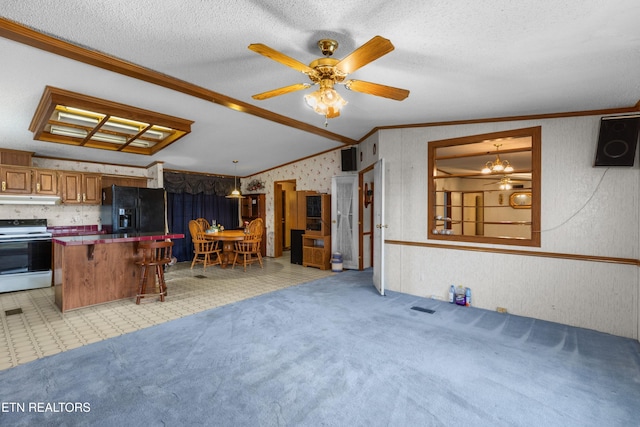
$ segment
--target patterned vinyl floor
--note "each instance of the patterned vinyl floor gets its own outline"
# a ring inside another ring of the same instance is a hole
[[[264,258],[264,269],[257,264],[248,267],[245,273],[241,267],[223,269],[218,266],[208,267],[206,271],[199,265],[190,270],[190,262],[184,262],[168,267],[165,274],[168,288],[168,295],[163,304],[156,298],[144,300],[141,305],[136,305],[134,299],[127,299],[69,311],[62,314],[55,304],[53,288],[38,289],[0,294],[0,371],[37,359],[206,310],[291,286],[325,277],[334,274],[329,270],[324,271],[314,268],[308,268],[289,263],[289,256],[286,252],[282,258]]]

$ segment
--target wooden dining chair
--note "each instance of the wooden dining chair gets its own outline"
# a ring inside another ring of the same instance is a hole
[[[250,222],[247,228],[248,228],[248,234],[252,236],[256,236],[258,238],[262,239],[262,237],[264,233],[264,222],[262,218],[256,218]]]
[[[210,223],[204,218],[199,218],[195,220],[197,222],[200,227],[200,231],[202,232],[206,232],[210,227]]]
[[[245,272],[246,270],[246,266],[258,261],[260,264],[261,268],[263,268],[261,249],[261,244],[264,231],[264,222],[260,217],[250,222],[247,228],[247,233],[244,240],[236,241],[234,247],[234,251],[235,253],[232,268],[234,268],[240,257]]]
[[[263,269],[263,265],[260,247],[261,239],[247,234],[247,238],[235,242],[234,250],[235,254],[232,268],[234,268],[239,258],[242,264],[246,272],[246,266],[258,261]]]
[[[221,251],[218,246],[218,242],[216,241],[206,239],[204,233],[200,228],[201,226],[196,219],[189,222],[189,228],[194,248],[194,256],[190,268],[192,269],[195,264],[202,263],[205,271],[207,266],[211,266],[221,264]]]

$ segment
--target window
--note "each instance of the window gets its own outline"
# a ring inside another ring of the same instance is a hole
[[[157,152],[190,132],[193,121],[187,120],[145,110],[47,86],[33,118],[29,129],[34,133],[34,139],[44,141],[108,150],[150,155]]]
[[[540,246],[540,213],[541,127],[529,128],[429,142],[429,178],[428,235],[430,239],[530,246]]]

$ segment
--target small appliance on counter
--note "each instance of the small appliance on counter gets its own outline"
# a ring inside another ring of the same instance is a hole
[[[126,233],[139,233],[154,232],[165,233],[166,204],[165,199],[165,190],[161,188],[152,188],[130,187],[113,185],[103,188],[103,196],[101,214],[102,226],[113,234]]]
[[[47,219],[0,219],[0,292],[7,292],[48,287],[52,285],[52,234],[47,229]]]

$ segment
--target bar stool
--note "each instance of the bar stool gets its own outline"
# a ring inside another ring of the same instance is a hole
[[[157,295],[160,297],[160,301],[163,302],[167,292],[166,284],[164,278],[164,266],[171,262],[173,241],[145,241],[139,242],[138,249],[142,257],[135,263],[141,267],[140,278],[136,300],[136,304],[140,304],[141,298]],[[155,270],[152,282],[154,285],[156,275],[158,280],[157,287],[157,292],[147,293],[146,289],[149,279],[149,269]]]

